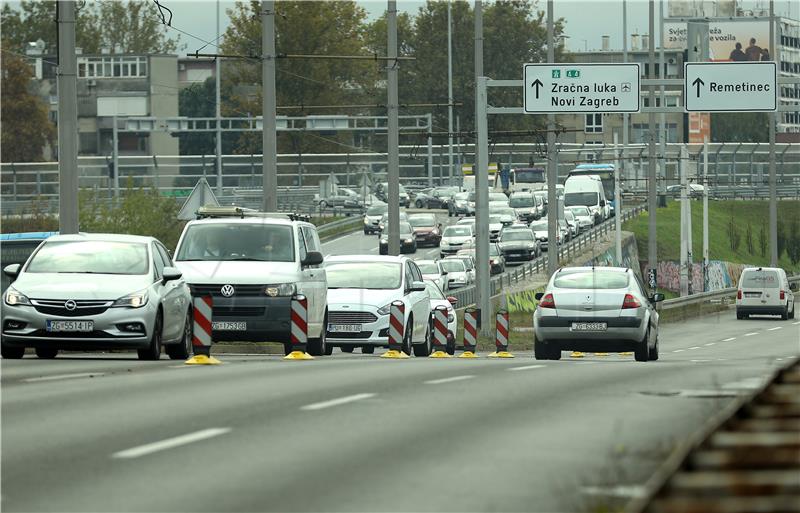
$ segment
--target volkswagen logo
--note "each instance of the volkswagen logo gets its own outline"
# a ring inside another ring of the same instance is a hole
[[[229,284],[227,284],[221,287],[221,294],[225,297],[231,297],[234,295],[235,291],[234,287]]]
[[[67,300],[64,304],[64,308],[69,311],[74,311],[77,307],[77,303],[73,300]]]

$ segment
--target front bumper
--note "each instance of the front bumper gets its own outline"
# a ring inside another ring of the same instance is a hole
[[[436,246],[440,245],[441,238],[441,234],[438,235],[431,232],[426,233],[419,233],[415,234],[415,238],[418,245],[425,244]]]
[[[270,297],[265,295],[261,296],[226,298],[222,296],[213,296],[212,323],[223,322],[246,322],[246,330],[242,331],[232,330],[212,330],[212,337],[214,341],[239,341],[262,342],[266,341],[285,343],[290,341],[291,321],[291,297]]]
[[[377,319],[374,323],[361,323],[362,331],[357,333],[346,333],[330,332],[326,326],[326,343],[338,346],[347,345],[360,346],[367,345],[381,347],[388,347],[389,315],[376,315]]]

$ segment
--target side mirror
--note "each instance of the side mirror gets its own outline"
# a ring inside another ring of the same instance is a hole
[[[409,290],[412,292],[422,292],[426,290],[426,288],[424,282],[419,282],[415,281],[414,283],[413,281]]]
[[[4,274],[13,279],[17,277],[21,269],[21,264],[15,263],[17,264],[10,264],[4,267],[3,270]]]
[[[310,251],[306,253],[306,257],[301,263],[302,266],[309,266],[318,265],[322,264],[324,260],[323,256],[321,252],[314,251]]]
[[[450,304],[454,306],[455,306],[458,304],[458,300],[457,298],[452,296],[448,296],[447,299]]]
[[[167,282],[177,280],[182,277],[182,273],[178,268],[166,266],[163,270],[163,274],[162,283],[166,284]]]
[[[665,300],[665,298],[664,294],[660,293],[656,293],[651,297],[651,301],[652,303],[656,303],[661,302]]]
[[[535,298],[538,302],[539,301],[543,298],[544,294],[543,292],[538,292],[535,294]]]
[[[599,204],[601,208],[606,206],[606,204],[605,200],[601,200]]]
[[[798,284],[796,283],[792,283],[789,288],[791,291],[796,292],[798,291]]]

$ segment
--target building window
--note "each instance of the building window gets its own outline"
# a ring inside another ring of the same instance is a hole
[[[587,114],[585,117],[585,133],[602,133],[603,131],[602,114],[595,113],[593,114]]]
[[[147,57],[83,57],[78,59],[78,76],[81,78],[120,78],[147,77]]]

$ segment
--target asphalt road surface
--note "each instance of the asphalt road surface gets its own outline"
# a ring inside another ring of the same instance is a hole
[[[133,354],[60,356],[53,360],[2,360],[2,511],[364,511],[585,511],[637,493],[676,440],[681,440],[738,394],[751,390],[774,368],[800,352],[800,321],[760,320],[735,321],[733,311],[720,315],[661,328],[661,361],[638,363],[617,354],[537,362],[527,353],[508,360],[421,359],[385,360],[376,355],[342,354],[305,361],[285,361],[276,356],[222,356],[223,366],[189,367],[173,361],[141,362]]]

